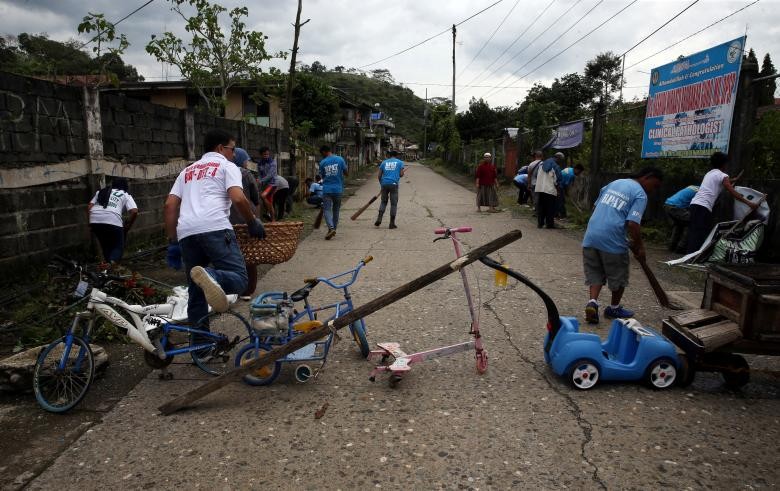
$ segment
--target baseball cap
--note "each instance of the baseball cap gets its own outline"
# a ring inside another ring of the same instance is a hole
[[[493,156],[489,153],[484,153],[483,156],[485,158],[490,158]]]

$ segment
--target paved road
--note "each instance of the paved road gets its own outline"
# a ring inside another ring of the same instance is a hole
[[[198,385],[205,378],[189,365],[174,365],[175,381],[163,382],[152,376],[143,381],[98,424],[79,439],[30,485],[34,489],[62,487],[165,488],[177,487],[290,489],[443,488],[702,488],[758,488],[778,485],[777,454],[780,449],[778,381],[760,374],[741,394],[725,391],[716,375],[700,374],[692,387],[656,392],[635,384],[604,385],[586,393],[574,391],[544,366],[541,348],[545,322],[543,305],[530,291],[518,285],[496,290],[492,272],[479,265],[471,270],[478,280],[484,338],[490,354],[490,369],[482,377],[476,373],[472,354],[463,353],[416,366],[395,390],[384,381],[368,382],[370,367],[347,337],[333,348],[328,364],[317,380],[304,385],[296,383],[288,366],[273,386],[258,389],[237,383],[205,398],[196,407],[168,417],[158,416],[156,406]],[[522,228],[525,237],[499,252],[502,260],[538,281],[557,300],[561,312],[580,316],[585,299],[578,241],[558,231],[540,230],[508,213],[476,214],[473,193],[420,166],[412,165],[402,185],[398,230],[373,227],[375,208],[353,223],[347,217],[377,191],[373,178],[345,203],[343,222],[334,241],[325,241],[318,231],[301,243],[294,260],[271,269],[258,290],[296,289],[305,277],[329,274],[352,267],[367,254],[374,256],[356,285],[354,296],[358,305],[448,261],[454,252],[448,242],[431,243],[433,227],[471,225],[475,231],[463,238],[468,247],[477,246],[511,229]],[[367,318],[370,341],[400,341],[410,352],[467,340],[468,314],[457,274],[451,276]],[[642,321],[657,327],[664,315],[637,268],[632,268],[632,284],[625,299]],[[326,401],[329,405],[321,420],[313,417]],[[313,296],[325,297],[326,289],[319,285]]]

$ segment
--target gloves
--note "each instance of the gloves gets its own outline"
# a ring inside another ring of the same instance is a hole
[[[167,249],[167,254],[166,258],[168,266],[176,270],[180,270],[182,268],[182,264],[181,249],[178,242],[170,242]]]
[[[265,238],[266,234],[263,226],[261,222],[258,218],[255,218],[247,223],[248,228],[248,232],[250,236],[261,240]]]

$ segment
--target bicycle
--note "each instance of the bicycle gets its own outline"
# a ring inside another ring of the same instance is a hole
[[[373,259],[370,255],[359,262],[355,268],[329,277],[320,277],[304,280],[305,285],[291,294],[276,291],[263,293],[254,299],[251,307],[253,328],[255,334],[247,345],[242,348],[237,355],[237,366],[260,356],[274,347],[285,344],[300,335],[324,324],[353,310],[352,296],[349,289],[355,282],[361,269]],[[295,376],[298,381],[303,383],[315,377],[325,364],[335,334],[331,333],[323,339],[310,344],[267,366],[261,368],[249,375],[244,375],[244,381],[250,385],[258,386],[269,385],[278,377],[283,363],[313,361],[321,361],[321,365],[315,373],[307,364],[300,364],[296,367]],[[320,306],[313,306],[309,301],[310,292],[320,283],[343,292],[343,300]],[[370,348],[366,335],[366,326],[363,318],[353,322],[349,327],[352,336],[364,359],[369,355]],[[324,312],[332,313],[324,320],[318,319],[318,314]],[[293,305],[303,303],[302,311],[294,310]],[[338,283],[334,281],[344,277],[348,277],[345,281]],[[277,321],[268,321],[272,318]]]
[[[214,314],[210,314],[193,326],[185,324],[187,298],[182,294],[169,297],[169,303],[149,305],[131,305],[120,299],[111,296],[100,289],[114,281],[124,281],[125,278],[103,272],[99,273],[89,272],[74,262],[66,263],[78,272],[79,282],[76,292],[83,296],[89,287],[85,277],[94,283],[88,297],[86,309],[75,314],[73,321],[63,336],[48,345],[37,358],[33,376],[33,389],[37,401],[43,409],[56,413],[64,413],[76,406],[85,397],[94,378],[94,357],[89,345],[91,333],[97,319],[101,317],[126,331],[129,338],[144,348],[144,361],[153,368],[162,370],[161,379],[169,380],[174,377],[167,369],[176,355],[189,353],[193,361],[201,370],[212,375],[219,375],[229,369],[228,363],[237,345],[251,336],[251,330],[247,322],[238,314],[227,312],[227,319],[231,315],[240,322],[223,326],[216,332],[212,333]],[[175,345],[170,337],[174,333],[184,333],[189,339],[185,346]],[[130,320],[118,312],[116,308],[122,310]]]

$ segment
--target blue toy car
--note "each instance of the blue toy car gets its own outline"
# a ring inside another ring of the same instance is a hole
[[[545,349],[545,359],[555,373],[566,378],[575,388],[583,390],[591,389],[601,380],[626,381],[644,380],[651,388],[660,389],[671,387],[677,378],[679,363],[675,346],[664,336],[632,319],[617,319],[613,321],[608,337],[605,342],[596,334],[579,332],[578,320],[571,317],[561,317],[561,327],[554,336],[552,331],[546,335],[545,346],[549,345],[549,350]]]
[[[522,274],[507,268],[490,258],[484,257],[479,260],[487,266],[507,274],[523,283],[539,295],[546,306],[548,319],[544,348],[544,357],[555,373],[568,379],[575,388],[583,390],[592,389],[600,380],[629,381],[645,380],[652,388],[663,389],[672,386],[683,369],[675,347],[667,338],[650,328],[641,326],[635,319],[618,319],[613,321],[607,340],[603,342],[597,334],[579,332],[579,323],[574,317],[559,317],[556,305],[547,294]]]

